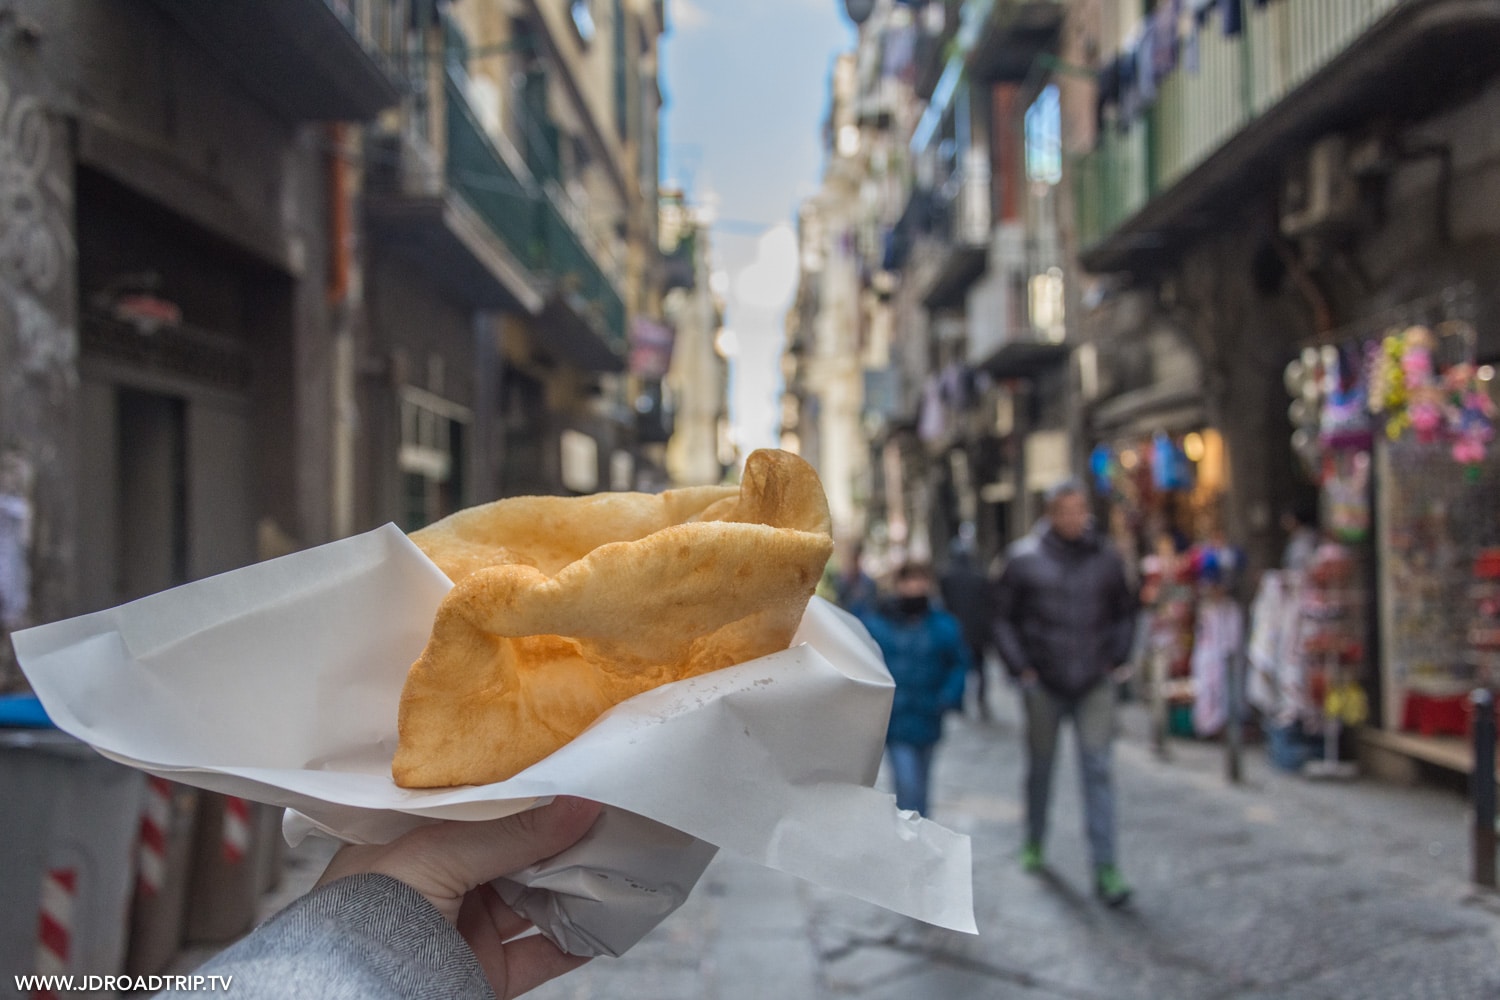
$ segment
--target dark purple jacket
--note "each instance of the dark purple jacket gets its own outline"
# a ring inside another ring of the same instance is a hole
[[[993,634],[996,647],[1011,674],[1018,677],[1027,670],[1035,671],[1042,685],[1067,699],[1081,696],[1130,657],[1137,605],[1126,579],[1123,562],[1114,550],[1092,534],[1070,543],[1049,529],[1023,538],[1011,547],[1004,570],[996,586]]]

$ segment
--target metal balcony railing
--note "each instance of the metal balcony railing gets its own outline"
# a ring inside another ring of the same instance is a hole
[[[537,202],[543,236],[544,257],[543,268],[555,277],[565,294],[581,299],[595,316],[611,348],[617,351],[624,349],[626,310],[621,296],[595,256],[586,247],[559,207],[554,193],[549,190]]]
[[[1244,30],[1239,37],[1225,38],[1213,22],[1199,35],[1199,69],[1194,73],[1181,66],[1162,83],[1154,107],[1122,133],[1110,125],[1100,134],[1096,148],[1074,162],[1080,245],[1087,247],[1101,241],[1158,194],[1163,193],[1258,117],[1264,114],[1333,59],[1386,14],[1409,0],[1283,0],[1263,7],[1246,5]]]
[[[603,254],[587,246],[568,217],[566,196],[556,189],[556,185],[518,174],[482,125],[464,95],[461,72],[451,69],[445,76],[445,102],[447,137],[445,176],[449,186],[460,194],[525,267],[549,280],[586,311],[592,311],[612,350],[624,350],[626,308],[614,282],[602,265]]]
[[[545,235],[542,230],[538,208],[538,193],[529,178],[524,180],[513,172],[470,106],[454,73],[448,73],[445,86],[445,99],[447,147],[445,161],[445,175],[448,185],[465,199],[522,264],[534,271],[542,270],[546,260]]]

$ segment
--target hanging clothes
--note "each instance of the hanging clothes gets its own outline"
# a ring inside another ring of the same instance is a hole
[[[1143,114],[1154,105],[1157,94],[1156,55],[1157,37],[1157,27],[1154,19],[1148,19],[1143,27],[1136,55],[1136,89],[1139,102],[1138,113]]]
[[[906,25],[889,31],[885,37],[882,65],[882,72],[884,76],[909,82],[913,79],[915,71],[915,52],[917,33],[915,26]]]
[[[1237,604],[1227,597],[1219,596],[1202,602],[1198,608],[1191,665],[1194,694],[1192,718],[1195,732],[1201,737],[1213,736],[1221,731],[1230,717],[1230,666],[1232,659],[1240,654],[1243,637],[1243,617]]]
[[[1300,652],[1300,620],[1301,574],[1295,571],[1273,570],[1263,574],[1251,607],[1251,628],[1247,651],[1247,699],[1273,727],[1286,727],[1298,722],[1311,706],[1306,697],[1306,687]]]
[[[1179,25],[1182,0],[1161,0],[1153,17],[1155,32],[1153,55],[1153,68],[1157,86],[1176,70],[1179,51]]]
[[[1238,37],[1244,30],[1243,10],[1243,0],[1218,0],[1221,13],[1223,34],[1227,37]]]
[[[941,383],[937,375],[930,375],[924,386],[918,418],[918,437],[925,443],[936,442],[945,437],[948,428],[947,411],[944,405]]]
[[[1097,73],[1096,122],[1097,129],[1102,132],[1106,125],[1109,109],[1113,108],[1118,111],[1121,99],[1120,57],[1116,56]]]

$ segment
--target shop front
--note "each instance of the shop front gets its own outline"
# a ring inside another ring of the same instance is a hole
[[[1336,756],[1339,730],[1358,726],[1364,756],[1380,764],[1419,761],[1460,772],[1472,769],[1468,696],[1474,688],[1500,685],[1500,450],[1492,442],[1500,386],[1471,321],[1473,290],[1462,287],[1404,307],[1333,343],[1309,346],[1286,367],[1293,449],[1319,488],[1318,543],[1308,554],[1345,566],[1330,579],[1315,564],[1288,567],[1263,579],[1252,621],[1250,697],[1289,740],[1323,736],[1324,759]],[[1342,757],[1351,756],[1353,740],[1342,739]],[[1295,767],[1301,755],[1290,751],[1285,758]]]

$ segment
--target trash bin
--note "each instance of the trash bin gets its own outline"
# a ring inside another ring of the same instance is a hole
[[[263,879],[264,862],[259,860],[265,824],[261,813],[270,808],[244,799],[211,792],[200,792],[184,934],[186,943],[220,944],[233,940],[254,926]]]
[[[148,776],[140,818],[137,846],[137,867],[126,968],[131,975],[153,975],[166,969],[178,953],[182,942],[188,887],[192,864],[199,793],[197,789]]]
[[[103,758],[86,745],[56,729],[0,729],[0,882],[0,968],[7,975],[6,988],[13,987],[12,973],[115,975],[124,971],[134,863],[133,852],[145,778],[142,773]]]

